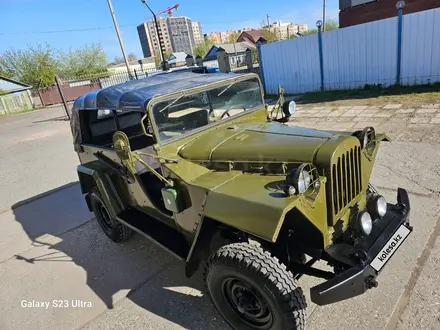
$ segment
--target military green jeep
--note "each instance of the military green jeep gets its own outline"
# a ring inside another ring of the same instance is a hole
[[[326,280],[311,289],[311,300],[318,305],[330,304],[359,295],[377,285],[376,277],[412,230],[409,221],[410,204],[406,190],[398,188],[396,204],[388,204],[369,182],[379,143],[387,138],[370,127],[354,132],[319,131],[286,124],[295,109],[295,102],[284,102],[282,91],[275,107],[265,105],[260,78],[254,74],[241,75],[181,73],[155,76],[91,92],[77,99],[73,107],[71,124],[75,147],[81,163],[77,169],[82,191],[88,206],[106,235],[116,242],[125,241],[135,231],[147,237],[186,263],[186,276],[192,276],[201,265],[205,268],[206,287],[213,303],[228,323],[235,329],[305,329],[306,301],[297,279],[305,274]],[[331,266],[327,270],[313,267],[319,259]]]

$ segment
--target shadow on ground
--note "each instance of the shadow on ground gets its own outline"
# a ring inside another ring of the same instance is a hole
[[[137,234],[123,244],[116,244],[109,240],[101,230],[92,215],[88,210],[81,194],[79,184],[71,184],[18,203],[12,207],[15,218],[32,241],[32,245],[37,248],[34,253],[25,252],[15,255],[14,259],[36,266],[36,272],[40,272],[41,264],[50,269],[49,274],[57,276],[61,286],[70,286],[72,279],[64,278],[62,274],[73,270],[71,263],[82,268],[86,273],[86,284],[101,301],[110,309],[116,308],[122,300],[113,298],[122,290],[130,290],[126,297],[140,307],[163,318],[186,328],[226,328],[206,296],[200,293],[204,291],[200,272],[190,279],[185,279],[183,262],[177,261],[153,243]],[[88,292],[84,285],[80,285],[79,289]],[[212,319],[218,320],[212,325]],[[76,277],[73,281],[80,281]],[[73,285],[71,290],[75,290]]]
[[[69,121],[69,118],[65,115],[63,116],[61,116],[47,119],[43,120],[40,120],[32,122],[33,123],[42,123],[46,122],[61,121]]]

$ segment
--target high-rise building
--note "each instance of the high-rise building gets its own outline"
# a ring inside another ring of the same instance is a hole
[[[152,52],[154,56],[160,56],[160,43],[164,52],[169,54],[173,52],[173,48],[171,40],[171,36],[168,25],[167,19],[165,18],[158,17],[157,20],[158,25],[159,35],[157,35],[156,28],[154,21],[147,23],[147,30],[148,30],[151,42],[151,47],[153,50]]]
[[[192,51],[196,44],[196,39],[199,43],[202,41],[201,28],[200,23],[196,22],[192,23],[188,17],[177,17],[172,17],[164,18],[158,17],[157,19],[159,35],[157,33],[155,23],[151,22],[145,23],[138,26],[138,33],[144,57],[155,56],[160,57],[160,45],[162,45],[163,52],[169,54],[173,52],[184,52],[192,55]]]
[[[152,45],[150,38],[150,33],[149,35],[147,23],[144,23],[139,25],[138,24],[137,29],[138,33],[144,58],[147,58],[153,56],[153,52]]]
[[[198,22],[192,22],[192,27],[194,38],[195,44],[197,45],[203,42],[203,36],[201,24]]]
[[[174,52],[184,52],[188,54],[192,55],[195,44],[192,22],[188,17],[180,16],[173,16],[167,18],[168,25],[168,29],[170,33],[171,37],[172,45]]]

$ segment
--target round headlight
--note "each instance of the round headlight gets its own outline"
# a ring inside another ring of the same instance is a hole
[[[384,197],[380,195],[376,195],[369,200],[367,204],[368,211],[374,216],[377,217],[382,217],[386,214],[387,210],[387,203]]]
[[[298,192],[300,193],[304,193],[307,189],[309,186],[311,182],[311,178],[309,173],[306,171],[301,171],[301,172],[298,178]]]
[[[370,215],[368,212],[361,212],[358,216],[358,227],[363,234],[368,235],[371,233],[372,229],[372,225],[373,225],[371,216]]]
[[[304,164],[300,165],[297,169],[293,169],[286,177],[286,185],[292,185],[296,189],[296,193],[301,194],[305,193],[312,183],[315,176],[312,172],[317,170],[310,164]]]
[[[384,197],[383,196],[379,196],[376,201],[376,206],[377,212],[380,217],[382,217],[386,214],[387,210],[387,203]]]

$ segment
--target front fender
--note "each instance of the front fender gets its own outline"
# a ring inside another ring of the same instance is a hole
[[[268,241],[275,242],[287,213],[295,207],[304,212],[315,226],[322,232],[326,232],[325,192],[319,194],[316,200],[311,201],[302,195],[286,196],[281,188],[285,177],[255,174],[239,174],[223,184],[209,191],[204,210],[204,215],[227,225],[241,230]],[[320,187],[325,191],[325,184]]]

